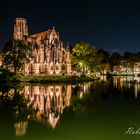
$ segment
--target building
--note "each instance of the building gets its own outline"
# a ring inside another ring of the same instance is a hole
[[[137,62],[133,63],[133,65],[129,62],[127,62],[126,65],[121,65],[113,66],[113,72],[111,73],[118,75],[140,75],[140,62]]]
[[[36,75],[44,74],[47,75],[70,75],[72,72],[71,65],[70,52],[68,46],[63,43],[60,39],[59,34],[60,33],[56,32],[55,28],[49,29],[46,31],[31,35],[28,35],[28,27],[26,19],[22,18],[16,18],[15,24],[14,27],[14,39],[18,40],[22,40],[25,39],[32,43],[33,46],[37,46],[36,47],[32,52],[32,57],[30,58],[30,62],[26,62],[24,72],[25,75],[33,74]]]

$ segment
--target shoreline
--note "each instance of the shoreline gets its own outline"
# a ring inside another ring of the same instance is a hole
[[[97,78],[90,78],[86,76],[80,76],[82,77],[76,76],[36,76],[30,75],[32,76],[24,76],[21,80],[21,82],[37,83],[49,83],[56,82],[54,83],[65,82],[69,82],[71,83],[74,82],[72,83],[77,82],[86,82],[95,80]]]
[[[7,79],[1,79],[0,83],[4,83],[2,82],[9,83],[16,83],[20,82],[27,83],[59,83],[63,82],[68,83],[85,82],[93,81],[96,80],[100,79],[96,77],[80,76],[81,77],[73,75],[69,76],[64,76],[56,75],[46,76],[42,75],[44,76],[29,75],[27,76],[22,76],[15,79],[13,78],[15,77],[11,77]]]

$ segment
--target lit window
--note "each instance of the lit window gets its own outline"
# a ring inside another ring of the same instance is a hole
[[[52,64],[50,70],[53,70],[53,66]]]
[[[56,70],[59,70],[58,64],[56,67]]]

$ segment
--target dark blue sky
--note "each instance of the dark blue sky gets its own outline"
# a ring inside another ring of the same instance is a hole
[[[0,15],[0,25],[1,29],[0,32],[0,45],[2,45],[8,38],[12,37],[13,29],[14,22],[16,17],[22,17],[26,18],[29,26],[29,33],[31,34],[43,31],[54,26],[58,30],[60,34],[61,39],[67,42],[71,45],[73,45],[77,42],[83,41],[88,42],[94,45],[98,49],[102,48],[106,49],[110,51],[118,51],[120,52],[129,51],[133,52],[140,51],[140,0],[90,0],[64,0],[42,0],[38,1],[34,0],[5,0],[3,4],[1,4]]]

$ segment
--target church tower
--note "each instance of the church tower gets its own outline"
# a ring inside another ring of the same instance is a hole
[[[16,18],[15,24],[14,27],[14,39],[20,40],[24,39],[24,37],[28,36],[28,27],[27,22],[25,18]]]

